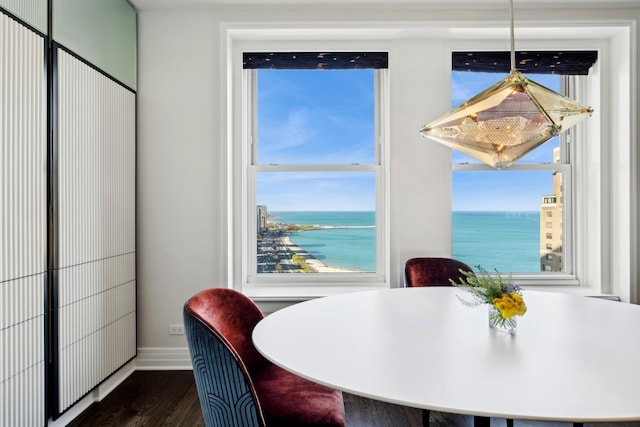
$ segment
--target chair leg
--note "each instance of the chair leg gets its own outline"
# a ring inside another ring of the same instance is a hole
[[[423,427],[429,427],[430,421],[430,410],[428,409],[422,409],[422,421]]]
[[[474,427],[490,427],[490,418],[488,417],[478,416],[474,416]]]
[[[507,427],[514,427],[514,420],[512,419],[506,419],[506,421]]]

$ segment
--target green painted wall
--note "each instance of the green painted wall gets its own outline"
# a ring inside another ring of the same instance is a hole
[[[47,35],[47,0],[0,0],[0,6],[36,29],[42,33]]]
[[[53,0],[52,24],[54,41],[60,44],[131,88],[136,89],[137,28],[136,11],[126,0]]]

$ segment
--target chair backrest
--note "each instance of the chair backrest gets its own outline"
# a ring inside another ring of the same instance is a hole
[[[230,289],[216,288],[203,291],[197,294],[186,303],[183,310],[186,336],[191,356],[196,384],[206,427],[244,426],[253,427],[264,427],[265,422],[249,372],[268,363],[257,351],[251,342],[251,334],[256,324],[263,316],[258,307],[248,298],[239,292]]]
[[[458,283],[464,277],[459,270],[468,271],[473,271],[468,265],[460,261],[449,258],[427,257],[421,258],[412,258],[406,261],[405,266],[405,281],[407,287],[442,286],[450,286],[449,278]]]

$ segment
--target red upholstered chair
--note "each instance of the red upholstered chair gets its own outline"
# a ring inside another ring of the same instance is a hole
[[[455,283],[460,283],[461,279],[465,280],[465,276],[460,273],[460,270],[468,272],[474,272],[467,264],[451,258],[429,257],[423,257],[421,258],[412,258],[406,261],[405,266],[405,282],[407,287],[444,286],[451,286],[449,279],[453,279]],[[474,420],[475,427],[485,426],[489,426],[490,422],[489,418],[476,416]],[[423,427],[429,427],[430,411],[426,409],[423,412]],[[507,419],[507,427],[513,427],[513,419]]]
[[[451,286],[449,279],[453,279],[457,283],[465,277],[459,272],[460,268],[464,271],[473,271],[468,265],[460,261],[449,258],[427,257],[421,258],[412,258],[406,261],[405,266],[405,281],[407,287],[440,286]]]
[[[194,296],[184,306],[185,331],[190,351],[199,399],[207,427],[245,426],[250,427],[292,427],[296,426],[333,427],[345,427],[345,416],[342,392],[308,381],[280,368],[265,359],[253,346],[251,335],[254,327],[264,317],[258,307],[246,296],[232,289],[216,288],[203,291]]]

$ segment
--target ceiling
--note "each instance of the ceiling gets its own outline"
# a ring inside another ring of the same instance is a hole
[[[201,9],[213,7],[232,6],[238,6],[242,7],[251,6],[265,7],[286,5],[290,6],[335,7],[422,7],[444,9],[478,9],[508,6],[508,0],[129,0],[131,4],[139,10],[176,8],[181,9]],[[523,8],[601,8],[612,9],[617,8],[640,7],[640,0],[514,0],[514,7]]]

